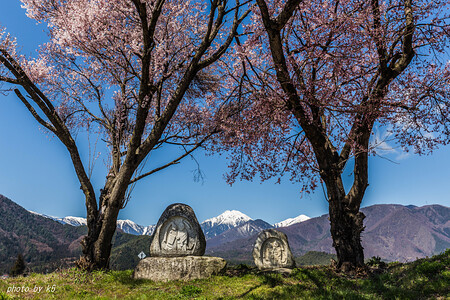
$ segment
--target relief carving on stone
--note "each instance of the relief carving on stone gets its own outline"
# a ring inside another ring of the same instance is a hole
[[[268,238],[264,243],[261,250],[263,263],[264,265],[279,266],[286,264],[287,260],[286,250],[284,248],[284,244],[280,239],[274,238]]]
[[[182,217],[172,217],[163,225],[161,231],[160,236],[160,240],[161,250],[165,252],[176,253],[185,253],[193,250],[197,242],[197,238],[196,234],[188,220]]]

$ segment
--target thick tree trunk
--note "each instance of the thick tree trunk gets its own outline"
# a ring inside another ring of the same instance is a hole
[[[365,217],[363,213],[359,211],[359,206],[355,209],[350,208],[339,200],[336,199],[329,202],[329,212],[331,228],[331,233],[333,240],[333,247],[335,248],[337,255],[337,267],[345,271],[349,271],[355,268],[364,266],[364,254],[361,242],[361,232],[364,230],[363,221]]]
[[[95,223],[92,228],[89,228],[87,237],[86,235],[81,243],[82,247],[83,255],[77,263],[78,267],[89,271],[101,269],[109,269],[109,259],[111,252],[113,236],[116,230],[116,225],[119,209],[117,208],[109,207],[105,212]]]
[[[100,209],[98,215],[88,215],[88,233],[81,242],[83,254],[84,256],[77,261],[77,266],[88,271],[105,269],[109,269],[109,261],[112,245],[112,239],[116,230],[117,218],[121,207],[124,192],[117,193],[117,189],[112,189],[117,182],[109,177],[100,196]],[[118,189],[121,191],[124,189]]]
[[[104,218],[98,221],[93,228],[88,230],[88,235],[84,237],[81,243],[84,256],[77,261],[77,266],[81,268],[89,271],[101,269],[109,269],[109,261],[112,245],[112,239],[116,229],[116,223],[119,210],[111,209],[108,214],[113,216],[109,218]]]
[[[361,232],[364,230],[363,221],[365,217],[363,213],[359,211],[362,197],[355,198],[345,192],[340,175],[333,174],[336,176],[325,177],[329,202],[329,217],[331,228],[331,233],[333,241],[333,247],[335,248],[337,256],[337,268],[345,272],[353,271],[356,268],[364,266],[364,254],[361,242]]]

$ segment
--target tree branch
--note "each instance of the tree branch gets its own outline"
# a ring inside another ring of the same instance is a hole
[[[26,90],[30,97],[38,106],[49,120],[53,126],[44,121],[20,92],[16,89],[16,94],[37,121],[55,134],[58,138],[66,147],[69,152],[78,178],[86,198],[86,205],[88,212],[88,216],[97,216],[98,210],[94,189],[87,175],[75,142],[72,137],[69,130],[59,116],[51,102],[44,94],[31,80],[13,57],[4,49],[0,49],[0,60],[15,77],[19,84]]]
[[[286,4],[281,12],[276,19],[275,23],[276,22],[278,26],[278,29],[281,30],[286,24],[289,20],[293,14],[296,8],[301,4],[303,0],[289,0]]]
[[[42,119],[35,110],[32,106],[25,98],[20,92],[18,89],[14,89],[14,91],[15,93],[22,102],[37,121],[43,126],[55,134],[56,134],[56,130],[53,126]]]
[[[137,177],[131,180],[129,184],[132,184],[150,175],[166,168],[173,165],[178,164],[180,160],[189,155],[194,151],[199,148],[202,144],[214,134],[218,131],[214,131],[214,132],[209,134],[205,137],[198,143],[188,151],[187,151],[182,155],[174,160],[160,167],[156,168],[151,171]]]
[[[208,58],[200,62],[199,63],[199,68],[202,69],[208,66],[218,60],[225,52],[228,48],[234,38],[237,34],[237,28],[248,15],[250,13],[250,9],[248,10],[239,18],[238,14],[240,9],[236,9],[235,15],[232,27],[228,36],[226,40],[216,52],[214,53]],[[237,1],[237,5],[239,5],[239,1]],[[217,35],[217,33],[214,34]]]
[[[19,80],[18,80],[11,78],[3,76],[0,76],[0,81],[1,81],[13,84],[19,84]]]
[[[372,8],[373,22],[372,26],[374,31],[372,38],[374,39],[377,49],[380,65],[382,71],[386,70],[388,58],[387,57],[387,52],[385,43],[382,32],[381,20],[380,13],[379,4],[378,0],[372,0],[371,4]]]

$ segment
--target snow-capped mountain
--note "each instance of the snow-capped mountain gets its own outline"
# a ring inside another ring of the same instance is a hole
[[[46,218],[51,219],[58,222],[62,224],[68,224],[73,226],[77,226],[86,225],[87,223],[85,218],[79,217],[68,216],[63,218],[56,217],[38,213],[37,212],[29,211],[29,212]]]
[[[153,234],[153,232],[156,226],[154,225],[144,226],[137,224],[134,222],[130,220],[117,220],[117,228],[119,228],[125,232],[126,233],[137,235],[149,235]]]
[[[224,232],[228,230],[239,226],[253,219],[237,210],[227,210],[219,216],[208,219],[201,223],[201,226],[207,240]]]
[[[228,239],[232,238],[231,235],[235,235],[240,237],[249,236],[259,231],[272,227],[271,225],[261,220],[254,220],[242,212],[235,210],[227,210],[218,216],[206,220],[200,224],[206,239],[209,240],[226,232],[231,229],[235,229],[238,231],[230,231],[230,233],[218,240]],[[155,229],[156,225],[142,226],[130,220],[117,220],[117,227],[124,232],[135,235],[152,235]],[[69,216],[63,218],[55,217],[32,212],[33,213],[48,218],[52,219],[61,223],[76,226],[86,225],[86,218]],[[296,217],[284,220],[273,225],[274,228],[285,227],[311,219],[305,215],[300,215]]]
[[[87,225],[87,223],[86,218],[79,217],[67,216],[68,217],[60,218],[53,219],[63,224],[68,224],[74,226],[78,226]]]
[[[286,227],[302,222],[307,220],[311,218],[307,216],[302,214],[294,218],[289,218],[283,221],[279,222],[275,224],[274,225],[275,228]]]
[[[152,235],[156,226],[155,225],[143,226],[136,223],[130,220],[117,220],[117,228],[121,229],[123,232],[136,235]],[[69,216],[63,218],[55,217],[38,213],[32,211],[28,211],[37,215],[54,220],[62,224],[67,224],[73,226],[78,226],[87,225],[86,218]]]
[[[259,233],[263,230],[268,229],[274,227],[272,225],[260,219],[255,220],[250,220],[236,227],[230,229],[212,238],[208,239],[207,244],[207,248],[215,247],[222,244],[231,242],[232,241],[243,238],[247,238]]]
[[[203,224],[212,226],[224,224],[229,225],[235,227],[240,225],[252,219],[248,216],[239,211],[235,210],[226,210],[225,212],[216,217],[210,218],[201,223]]]

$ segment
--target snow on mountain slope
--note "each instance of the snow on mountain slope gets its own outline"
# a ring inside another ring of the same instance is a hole
[[[134,222],[130,220],[117,220],[117,227],[121,229],[126,233],[132,234],[135,235],[152,235],[156,226],[154,225],[144,226],[137,224]]]
[[[69,216],[62,218],[56,217],[38,213],[37,212],[29,211],[29,212],[46,218],[51,219],[58,222],[62,224],[68,224],[73,226],[77,226],[86,225],[87,223],[85,218]]]
[[[144,229],[142,233],[142,235],[149,235],[149,236],[153,234],[154,230],[155,232],[156,225],[150,225],[145,227],[144,228]]]
[[[156,226],[155,225],[143,226],[136,223],[130,220],[117,220],[117,228],[121,229],[123,232],[136,235],[152,235]],[[55,217],[38,213],[32,211],[28,211],[37,215],[54,220],[62,224],[67,224],[73,226],[78,226],[87,225],[86,218],[69,216],[63,218]]]
[[[136,223],[130,220],[117,220],[117,228],[119,228],[125,232],[126,233],[137,235],[141,235],[144,229],[144,226],[136,224]]]
[[[205,220],[201,225],[203,231],[206,239],[208,239],[218,235],[228,230],[239,226],[253,219],[237,210],[227,210],[219,216]]]
[[[275,228],[286,227],[287,227],[307,220],[311,218],[305,215],[302,214],[294,218],[289,218],[283,221],[279,222],[275,224],[274,225]]]
[[[238,226],[252,219],[246,215],[239,211],[235,210],[226,210],[225,212],[218,216],[206,220],[201,224],[208,224],[211,226],[224,224],[233,226],[234,227]]]
[[[60,218],[56,218],[56,222],[57,221],[63,224],[68,224],[74,226],[78,226],[87,225],[87,222],[85,218],[80,217],[66,216],[68,217]]]

